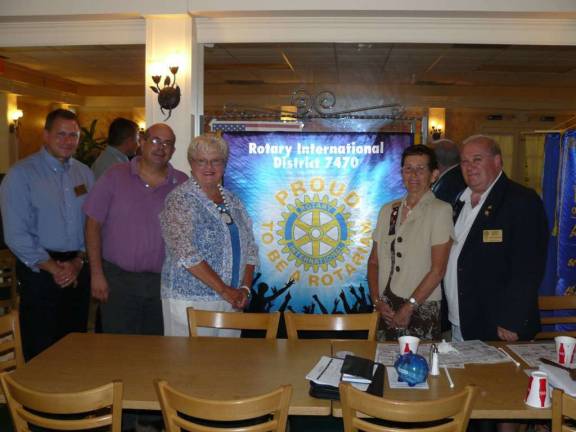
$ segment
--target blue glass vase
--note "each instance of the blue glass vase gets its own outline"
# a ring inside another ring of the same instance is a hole
[[[424,357],[418,354],[414,354],[411,352],[407,353],[399,356],[394,365],[397,372],[399,381],[408,383],[407,384],[411,387],[426,381],[428,375],[429,369],[428,363]]]

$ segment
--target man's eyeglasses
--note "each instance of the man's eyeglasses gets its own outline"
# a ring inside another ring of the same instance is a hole
[[[163,148],[164,149],[173,149],[176,143],[172,140],[162,140],[158,137],[150,137],[149,140],[154,146]]]
[[[210,166],[211,167],[219,168],[225,165],[225,160],[223,159],[215,159],[211,160],[203,159],[192,159],[192,161],[200,167],[203,168]]]

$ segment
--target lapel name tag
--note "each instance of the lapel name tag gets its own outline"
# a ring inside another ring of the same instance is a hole
[[[483,242],[486,243],[501,243],[503,240],[503,232],[500,228],[499,230],[483,230]]]
[[[74,187],[74,189],[75,195],[78,197],[83,195],[87,193],[87,189],[85,184],[81,184]]]

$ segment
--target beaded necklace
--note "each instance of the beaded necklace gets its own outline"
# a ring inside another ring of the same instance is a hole
[[[222,185],[218,184],[218,190],[222,199],[222,204],[217,204],[213,201],[207,197],[210,202],[215,206],[219,213],[221,219],[225,224],[230,225],[234,222],[231,216],[227,199],[224,193]],[[192,182],[200,191],[205,192],[201,188],[196,179],[192,178]]]

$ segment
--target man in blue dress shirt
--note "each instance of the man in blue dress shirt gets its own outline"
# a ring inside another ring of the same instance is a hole
[[[18,163],[10,169],[0,188],[0,202],[4,224],[5,241],[17,258],[17,275],[19,282],[20,304],[20,319],[24,356],[28,361],[70,332],[86,332],[90,288],[89,272],[85,262],[84,229],[84,216],[81,208],[87,194],[94,182],[93,172],[87,166],[72,158],[79,144],[80,130],[76,115],[69,110],[57,109],[48,114],[43,132],[44,145],[41,150]]]
[[[134,122],[128,119],[118,117],[112,121],[109,128],[108,137],[108,143],[106,147],[92,165],[92,170],[97,181],[111,166],[118,164],[128,162],[136,153],[138,147],[139,133],[138,125]]]

